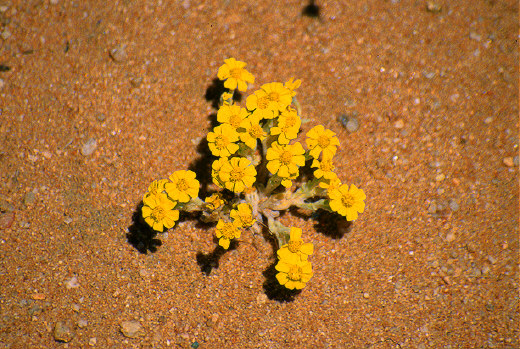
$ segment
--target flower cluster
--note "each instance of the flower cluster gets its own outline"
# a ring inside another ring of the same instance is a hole
[[[342,184],[335,172],[334,157],[340,144],[335,133],[321,125],[314,126],[306,133],[303,145],[297,139],[302,127],[301,108],[296,98],[296,90],[301,84],[300,80],[290,79],[284,83],[276,82],[264,84],[246,98],[245,107],[235,104],[233,98],[235,90],[246,92],[249,84],[253,84],[255,80],[253,75],[245,69],[246,63],[230,58],[219,68],[217,76],[228,90],[222,94],[217,116],[218,124],[206,136],[209,149],[214,157],[211,164],[212,181],[215,186],[204,200],[198,198],[199,184],[194,172],[181,170],[173,173],[168,180],[164,179],[153,181],[143,199],[143,218],[154,230],[161,231],[171,228],[179,218],[179,211],[202,211],[201,220],[216,223],[215,236],[221,248],[228,249],[232,241],[240,238],[247,229],[258,233],[265,226],[278,242],[276,277],[279,283],[289,289],[303,289],[314,273],[308,257],[314,253],[314,244],[302,240],[302,230],[295,227],[286,227],[276,220],[280,212],[293,206],[310,210],[324,209],[343,216],[350,221],[355,220],[364,210],[365,193],[354,185]],[[314,176],[304,182],[300,171],[307,164]]]

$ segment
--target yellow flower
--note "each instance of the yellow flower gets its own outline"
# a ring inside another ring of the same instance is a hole
[[[307,260],[309,255],[312,255],[314,248],[312,243],[304,243],[301,237],[302,233],[302,229],[294,227],[291,227],[290,234],[290,238],[289,242],[281,247],[277,252],[278,257],[281,261],[287,259],[290,254],[294,254],[298,255],[301,260]]]
[[[180,170],[173,173],[169,178],[171,182],[165,183],[165,190],[170,198],[176,201],[182,202],[186,202],[190,201],[190,198],[194,198],[198,196],[199,188],[199,182],[196,178],[196,174],[192,171],[188,170]]]
[[[279,112],[283,111],[290,105],[292,101],[291,90],[284,87],[282,83],[276,82],[264,84],[261,88],[267,95],[271,107],[274,111],[278,110]]]
[[[220,187],[220,188],[224,188],[224,184],[222,180],[220,179],[219,174],[221,169],[224,164],[228,162],[228,158],[224,157],[225,158],[220,158],[216,160],[212,163],[212,175],[213,183]]]
[[[291,91],[291,96],[295,96],[297,92],[293,91],[298,88],[301,84],[301,81],[302,80],[298,79],[294,81],[294,78],[291,78],[291,79],[286,82],[285,81],[284,87],[285,87]]]
[[[242,232],[238,228],[235,223],[231,222],[224,222],[223,220],[219,220],[216,227],[216,236],[219,240],[219,245],[225,249],[229,249],[230,241],[235,238],[240,238]]]
[[[239,148],[239,146],[233,142],[238,141],[238,133],[231,125],[227,124],[222,124],[222,125],[215,127],[212,132],[208,132],[207,139],[209,148],[213,155],[221,157],[227,157],[235,153]]]
[[[287,177],[283,177],[281,183],[285,188],[288,188],[292,186],[292,180],[296,179],[298,177],[299,173],[298,170],[296,173],[292,173],[291,175]]]
[[[355,185],[351,185],[350,190],[348,184],[344,184],[336,189],[328,190],[328,195],[330,199],[329,204],[332,210],[346,217],[347,221],[357,220],[358,212],[363,213],[365,206],[364,200],[367,198],[362,189],[358,189]]]
[[[207,205],[211,210],[215,210],[224,205],[225,203],[220,193],[215,193],[205,199],[205,201]]]
[[[268,161],[266,168],[273,174],[277,174],[281,177],[290,177],[291,174],[298,173],[298,166],[304,166],[305,163],[304,150],[299,141],[292,145],[281,145],[277,142],[273,142],[267,151],[266,158]]]
[[[278,262],[275,268],[280,273],[277,273],[276,277],[280,284],[291,290],[304,288],[307,283],[313,275],[311,262],[302,259],[296,254],[291,253]]]
[[[234,94],[227,92],[223,92],[221,96],[221,100],[224,105],[228,105],[233,104],[233,99],[232,101],[233,95]]]
[[[260,123],[261,118],[257,115],[250,115],[249,117],[243,120],[240,127],[246,130],[243,132],[239,133],[240,140],[246,144],[250,149],[255,149],[257,145],[257,139],[261,140],[265,139],[267,135],[261,126]]]
[[[307,146],[310,151],[309,153],[313,158],[317,159],[322,151],[327,156],[333,156],[336,152],[339,142],[333,131],[326,129],[321,125],[317,125],[308,132],[306,142]]]
[[[310,167],[317,168],[314,172],[314,177],[318,179],[320,178],[327,179],[329,180],[335,178],[333,177],[337,177],[335,173],[333,172],[335,168],[332,159],[332,157],[324,156],[321,161],[314,159]]]
[[[163,193],[156,193],[158,194],[145,196],[143,200],[144,205],[142,208],[142,214],[146,223],[155,230],[162,232],[164,228],[168,229],[174,226],[175,222],[179,219],[179,211],[174,209],[177,203],[171,200]]]
[[[271,104],[269,97],[265,91],[261,90],[257,90],[252,94],[247,97],[246,102],[246,106],[249,111],[252,111],[253,115],[257,116],[261,119],[270,119],[274,118],[274,111]]]
[[[227,124],[231,125],[235,130],[239,127],[242,121],[247,117],[249,113],[246,109],[236,105],[224,105],[219,108],[217,115],[217,119],[220,123]]]
[[[150,195],[153,196],[163,192],[164,190],[164,188],[165,184],[169,181],[166,179],[159,179],[161,180],[156,180],[151,183],[148,189],[148,191],[145,195],[145,197]]]
[[[234,91],[238,86],[238,90],[244,92],[247,90],[247,82],[254,83],[254,76],[245,69],[246,63],[239,61],[237,61],[233,58],[229,58],[224,60],[225,64],[220,67],[218,71],[217,76],[220,80],[226,80],[224,83],[224,87]]]
[[[289,108],[282,112],[278,118],[278,123],[276,127],[272,127],[270,131],[271,135],[278,135],[278,144],[288,144],[291,140],[296,138],[300,129],[301,123],[301,118],[297,114],[296,110]]]
[[[250,204],[244,203],[239,203],[236,209],[232,209],[229,216],[233,219],[237,226],[242,227],[249,227],[253,225],[256,221],[252,215],[252,208]]]
[[[324,180],[322,179],[319,184],[319,187],[327,189],[330,191],[338,188],[342,184],[340,180],[334,172],[332,172],[333,176],[333,177],[327,180]]]
[[[241,157],[234,157],[222,165],[218,174],[220,179],[224,184],[225,188],[236,193],[241,192],[246,188],[252,187],[256,179],[256,175],[257,173],[255,168],[247,158]]]

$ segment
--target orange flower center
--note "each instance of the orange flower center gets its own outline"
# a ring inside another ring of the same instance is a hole
[[[280,98],[279,95],[279,93],[275,92],[270,92],[268,95],[269,100],[274,102],[278,102]]]
[[[231,77],[236,79],[240,79],[242,74],[242,69],[240,68],[233,68],[231,69],[230,70],[230,75]]]
[[[166,213],[163,207],[159,206],[156,206],[152,211],[150,216],[154,221],[159,222],[157,221],[162,221],[166,215]]]
[[[343,194],[342,198],[341,199],[342,204],[347,208],[348,208],[352,207],[355,201],[353,196],[347,193],[348,194]]]
[[[297,281],[301,280],[301,276],[302,272],[301,268],[296,265],[291,265],[290,269],[287,274],[289,279],[294,280],[292,281]]]
[[[302,244],[302,241],[293,241],[291,239],[288,243],[288,248],[291,252],[295,253],[299,251]]]
[[[233,239],[235,236],[235,228],[232,223],[226,223],[222,230],[221,230],[223,237],[229,240]]]
[[[330,138],[328,136],[324,135],[320,135],[318,138],[318,145],[323,149],[327,148],[330,144]]]
[[[238,128],[239,127],[242,120],[239,114],[232,114],[231,116],[230,114],[229,122],[234,128]]]
[[[255,138],[260,138],[263,134],[264,133],[262,127],[261,129],[260,125],[254,125],[250,128],[249,133],[251,137],[257,139]]]
[[[334,167],[331,160],[323,160],[320,165],[321,170],[325,172],[329,172],[333,170],[334,168]]]
[[[292,127],[296,124],[297,118],[295,115],[291,115],[286,117],[285,122],[286,127]]]
[[[217,135],[215,139],[215,144],[216,148],[220,150],[225,149],[228,143],[229,143],[227,137],[226,137],[223,135]]]
[[[189,189],[189,183],[183,178],[177,182],[177,189],[180,191],[187,191],[185,190]]]
[[[287,150],[283,150],[280,154],[279,158],[280,162],[284,165],[286,165],[290,164],[293,156],[291,152]]]
[[[269,104],[269,98],[266,96],[264,96],[257,99],[257,105],[259,109],[267,109]]]
[[[232,182],[236,182],[242,180],[244,176],[244,173],[242,169],[240,168],[234,168],[230,173],[230,179]]]

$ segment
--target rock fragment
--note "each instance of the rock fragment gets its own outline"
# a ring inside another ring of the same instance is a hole
[[[60,321],[56,323],[53,334],[55,340],[59,342],[69,343],[74,337],[74,333],[72,332],[71,328],[67,323]]]
[[[144,335],[144,329],[140,323],[139,321],[123,321],[120,326],[121,326],[120,330],[122,334],[126,337],[131,338],[136,338],[140,336]]]

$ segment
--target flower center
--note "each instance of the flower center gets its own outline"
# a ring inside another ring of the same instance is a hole
[[[240,68],[232,68],[234,69],[230,69],[230,74],[232,78],[239,79],[241,78],[242,69]]]
[[[234,238],[235,236],[235,229],[232,223],[226,223],[225,227],[222,230],[222,234],[226,239],[230,240]]]
[[[230,179],[232,182],[236,182],[242,180],[244,176],[243,170],[239,168],[234,168],[230,173]]]
[[[288,165],[291,161],[292,157],[292,153],[290,151],[284,150],[283,150],[279,158],[281,163],[285,165]]]
[[[331,160],[323,160],[320,165],[322,171],[327,172],[331,172],[334,168],[334,167]]]
[[[177,183],[177,189],[180,191],[187,191],[185,190],[189,189],[189,185],[187,181],[184,179],[180,179]]]
[[[162,221],[164,218],[166,214],[164,208],[160,206],[157,206],[152,210],[151,217],[154,221]]]
[[[261,125],[254,125],[250,128],[249,133],[252,138],[260,138],[263,134],[263,129],[259,126]]]
[[[297,119],[296,116],[292,115],[286,117],[285,122],[286,127],[293,127],[296,123]]]
[[[269,98],[266,96],[264,96],[257,99],[257,105],[259,109],[267,109],[268,107],[269,102]]]
[[[268,95],[269,100],[274,102],[278,102],[280,98],[279,95],[279,93],[275,92],[270,92]]]
[[[341,199],[342,204],[347,208],[349,208],[353,206],[354,202],[354,198],[352,195],[348,194],[344,194]]]
[[[295,253],[299,251],[302,244],[302,241],[291,241],[291,239],[288,243],[288,248],[291,252]]]
[[[301,279],[301,276],[302,272],[301,268],[296,265],[292,265],[290,268],[290,269],[287,274],[289,279],[294,280],[292,281],[297,281]]]
[[[216,148],[220,150],[225,149],[228,143],[228,138],[223,135],[217,135],[215,139],[215,144]]]
[[[230,117],[229,122],[234,128],[238,128],[239,127],[242,120],[239,114],[232,114]]]
[[[323,149],[327,148],[330,144],[330,138],[325,135],[320,135],[318,139],[318,143],[321,148]]]

